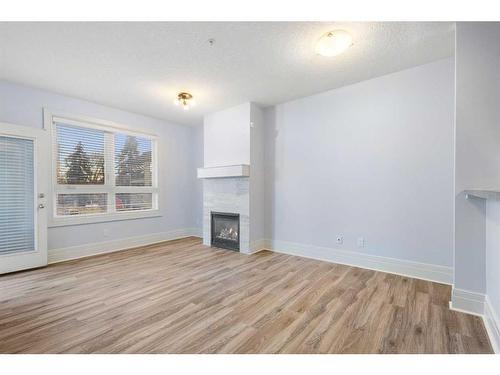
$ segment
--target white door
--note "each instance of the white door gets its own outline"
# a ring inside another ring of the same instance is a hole
[[[48,136],[45,131],[23,126],[0,123],[0,274],[30,268],[43,266],[47,264],[47,225],[45,204],[50,162],[48,148],[49,147]]]

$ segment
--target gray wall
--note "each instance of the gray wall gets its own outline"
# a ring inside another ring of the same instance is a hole
[[[269,219],[266,236],[275,240],[356,251],[382,256],[446,266],[452,266],[453,216],[454,60],[446,59],[276,106],[266,110],[266,215]],[[336,245],[335,238],[338,233],[344,235],[344,245]],[[365,248],[357,248],[357,237],[365,237]]]
[[[497,316],[500,314],[500,202],[496,201],[492,201],[487,203],[486,218],[487,216],[486,226],[486,291],[491,304]]]
[[[165,232],[172,230],[198,227],[201,195],[201,190],[196,179],[196,168],[201,158],[199,145],[200,140],[195,137],[196,130],[190,127],[179,125],[68,97],[28,87],[0,81],[0,122],[43,128],[42,108],[46,107],[51,110],[93,117],[125,124],[131,128],[157,134],[162,145],[159,152],[161,166],[160,177],[165,215],[161,217],[72,226],[48,228],[48,249],[55,249],[134,236]],[[193,199],[198,194],[200,198]]]
[[[195,217],[194,223],[196,227],[199,231],[199,236],[202,237],[203,235],[203,180],[199,179],[195,179],[194,185],[195,194],[192,198],[192,202],[194,206],[193,213]],[[204,168],[204,126],[198,126],[193,129],[195,134],[193,154],[196,168]]]
[[[455,287],[482,293],[486,292],[495,310],[500,312],[500,206],[498,202],[476,199],[464,200],[463,189],[500,189],[500,70],[498,66],[500,59],[500,45],[498,41],[500,30],[500,23],[457,23],[456,36],[456,171]]]
[[[251,250],[255,250],[255,247],[259,247],[259,241],[265,240],[265,203],[264,199],[265,189],[264,150],[264,125],[263,110],[252,102],[250,108],[250,120],[252,124],[250,130],[250,161],[251,169],[249,181],[250,183],[250,228]]]

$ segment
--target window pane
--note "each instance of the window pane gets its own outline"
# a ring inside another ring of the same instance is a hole
[[[115,134],[114,138],[115,148],[115,176],[116,186],[152,186],[152,141],[149,139],[121,134]]]
[[[104,172],[104,132],[99,130],[90,129],[79,127],[75,127],[62,124],[56,124],[57,176],[57,180],[59,184],[81,184],[85,185],[94,184],[101,185],[105,183]]]
[[[131,211],[152,209],[152,193],[116,193],[116,211]]]
[[[90,214],[105,213],[107,210],[107,193],[98,193],[96,194],[57,194],[57,215],[61,216],[74,215]]]

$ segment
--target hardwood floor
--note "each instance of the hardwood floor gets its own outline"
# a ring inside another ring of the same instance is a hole
[[[0,276],[0,352],[5,353],[492,353],[482,320],[477,317],[449,310],[450,286],[362,269],[269,252],[263,252],[250,256],[203,246],[198,238],[189,238],[146,247],[57,264],[41,269]]]

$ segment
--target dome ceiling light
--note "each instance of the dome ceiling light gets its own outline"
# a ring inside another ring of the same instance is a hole
[[[183,106],[181,107],[185,110],[189,110],[190,107],[194,106],[194,104],[193,95],[189,93],[185,92],[180,92],[174,102],[174,104],[178,106]]]
[[[323,56],[327,57],[331,57],[339,55],[353,45],[352,37],[347,31],[338,29],[336,30],[330,31],[321,36],[321,38],[317,41],[316,46],[316,53]]]

